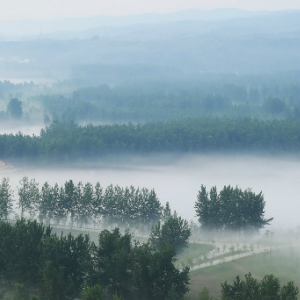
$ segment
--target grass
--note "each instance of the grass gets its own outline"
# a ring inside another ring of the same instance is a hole
[[[283,249],[273,250],[268,253],[259,254],[229,262],[193,271],[190,272],[191,279],[190,284],[190,292],[188,295],[189,299],[197,299],[198,295],[204,286],[209,289],[211,296],[216,297],[220,296],[221,287],[221,283],[226,281],[233,282],[234,278],[238,275],[244,279],[244,275],[250,272],[254,278],[261,280],[266,274],[272,274],[280,279],[281,283],[284,284],[289,281],[294,281],[295,285],[299,287],[300,285],[300,260],[299,247],[296,246],[292,247],[288,247]]]
[[[190,266],[194,265],[194,261],[200,259],[198,258],[206,254],[211,251],[216,247],[210,244],[189,244],[189,246],[181,253],[177,256],[178,261],[177,259],[176,266],[179,268],[185,266]]]

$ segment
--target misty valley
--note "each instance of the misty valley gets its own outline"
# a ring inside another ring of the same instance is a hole
[[[119,17],[72,19],[47,21],[1,21],[0,48],[0,299],[35,300],[237,300],[253,299],[298,300],[300,281],[300,257],[299,253],[300,225],[299,213],[300,177],[300,120],[299,11],[255,12],[225,10],[221,11],[184,11],[172,14]]]

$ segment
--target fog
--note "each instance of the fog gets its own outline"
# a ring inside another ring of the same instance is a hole
[[[114,84],[152,78],[193,76],[197,78],[199,73],[259,73],[295,70],[299,68],[299,11],[270,13],[260,12],[248,12],[231,10],[217,11],[208,12],[179,12],[175,14],[114,18],[97,17],[85,19],[76,19],[56,21],[47,21],[36,23],[34,21],[0,22],[0,26],[6,29],[0,36],[0,78],[18,80],[22,79],[27,81],[31,79],[35,82],[69,79],[86,82]],[[147,66],[151,66],[151,72],[147,71]],[[91,66],[97,65],[92,73]]]
[[[7,122],[6,121],[4,125],[4,122],[0,123],[0,134],[11,134],[15,135],[19,133],[20,132],[25,135],[28,135],[33,136],[31,135],[39,136],[41,129],[45,128],[44,124],[30,124],[30,123],[26,125],[27,124],[21,124],[17,122]]]
[[[56,181],[60,185],[71,179],[76,183],[81,182],[89,182],[95,184],[98,180],[102,186],[106,187],[111,184],[123,187],[132,185],[140,188],[144,187],[155,190],[160,201],[164,204],[169,201],[172,209],[177,211],[179,215],[187,219],[196,221],[194,207],[198,191],[202,183],[209,189],[216,184],[219,192],[226,185],[238,186],[242,189],[250,188],[256,193],[263,192],[266,203],[265,210],[265,218],[275,218],[266,229],[295,229],[299,227],[300,223],[298,214],[300,189],[298,182],[300,174],[300,160],[293,158],[271,157],[263,157],[244,155],[231,155],[223,156],[211,155],[172,157],[164,156],[131,158],[125,159],[121,162],[110,165],[95,162],[95,166],[78,166],[71,168],[55,168],[41,169],[19,168],[2,170],[0,175],[10,177],[11,185],[15,187],[23,176],[36,179],[40,186],[46,181],[53,185]]]
[[[299,10],[273,13],[228,10],[208,12],[192,11],[173,14],[115,18],[98,17],[57,21],[25,22],[21,21],[2,23],[7,25],[0,37],[0,78],[17,82],[32,80],[37,83],[52,83],[55,88],[38,86],[20,87],[4,83],[0,94],[3,104],[2,118],[5,125],[1,126],[0,133],[18,133],[21,127],[24,134],[39,135],[43,118],[46,114],[50,121],[58,118],[100,124],[121,121],[143,121],[148,116],[151,121],[164,109],[161,119],[175,118],[179,116],[190,117],[193,101],[197,104],[200,92],[222,94],[230,103],[228,111],[248,116],[244,111],[251,111],[245,105],[253,101],[253,114],[270,117],[270,112],[261,110],[265,99],[271,96],[281,97],[288,107],[280,114],[271,116],[282,117],[286,115],[297,118],[293,107],[299,104],[298,90],[289,85],[298,87],[300,62],[299,24]],[[135,160],[129,159],[113,165],[98,163],[92,166],[77,165],[72,168],[57,169],[51,166],[47,169],[20,168],[16,163],[14,172],[5,169],[1,171],[3,176],[10,176],[15,187],[23,176],[36,179],[41,185],[45,182],[62,184],[68,180],[96,183],[98,180],[104,188],[110,184],[115,185],[154,188],[162,204],[168,201],[179,214],[188,219],[195,219],[194,205],[201,183],[209,189],[216,184],[219,191],[226,185],[237,186],[242,189],[251,188],[256,193],[263,191],[266,203],[266,218],[274,217],[271,228],[295,228],[299,226],[297,205],[299,190],[297,183],[300,159],[234,155],[220,156],[213,155],[170,157],[166,156],[156,157],[140,157]],[[28,126],[8,124],[6,105],[10,97],[18,97],[25,103],[23,120]],[[108,87],[99,91],[91,89],[84,91],[76,98],[71,92],[81,86],[100,86],[105,84],[110,87],[133,85],[136,89],[112,92]],[[268,86],[259,76],[254,80],[244,74],[282,74]],[[166,101],[166,110],[159,106],[151,113],[141,99],[150,103],[154,100]],[[199,111],[194,110],[197,117],[207,114],[206,107],[200,106]],[[180,98],[184,100],[173,113],[171,107]],[[158,93],[154,86],[148,85],[151,81],[160,83],[156,88],[163,91]],[[40,94],[46,92],[52,95],[66,91],[51,98]],[[252,86],[257,93],[252,97],[248,95]],[[142,86],[146,92],[136,95]],[[195,82],[195,93],[194,97],[191,87]],[[284,82],[288,87],[280,89]],[[187,89],[190,93],[184,96]]]

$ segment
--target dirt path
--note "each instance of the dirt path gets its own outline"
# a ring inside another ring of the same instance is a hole
[[[219,252],[214,252],[214,250],[210,251],[211,255],[208,255],[208,257],[209,261],[193,266],[190,269],[191,271],[217,265],[222,263],[235,261],[239,259],[243,258],[262,253],[267,253],[272,250],[271,249],[270,247],[267,247],[253,246],[253,249],[246,251],[242,253],[235,254],[235,253],[230,254],[231,250],[230,249],[231,245],[227,244],[226,249],[227,247],[227,251],[220,254]],[[250,245],[247,245],[248,249],[250,249]],[[227,255],[224,258],[223,255]]]

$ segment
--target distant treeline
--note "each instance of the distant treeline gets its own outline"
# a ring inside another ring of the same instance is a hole
[[[181,152],[186,153],[240,151],[244,152],[249,151],[282,153],[280,152],[298,153],[300,149],[300,122],[296,121],[244,119],[229,120],[222,118],[207,118],[203,119],[186,119],[178,121],[159,122],[143,124],[104,125],[92,126],[94,125],[80,126],[72,122],[66,123],[55,122],[42,131],[40,136],[28,136],[20,133],[16,135],[6,134],[0,136],[0,159],[15,159],[51,162],[68,162],[77,159],[91,159],[109,154],[142,154],[168,152]]]
[[[153,84],[148,86],[142,84],[138,87],[126,86],[110,87],[106,85],[82,88],[77,89],[70,94],[38,95],[31,100],[37,101],[44,109],[45,115],[50,119],[57,119],[62,121],[75,120],[75,122],[88,121],[125,122],[131,121],[136,122],[144,122],[164,120],[180,119],[189,117],[193,118],[203,116],[250,117],[267,118],[300,119],[300,109],[299,88],[294,85],[278,88],[278,85],[264,86],[257,84],[248,87],[245,83],[223,83],[229,80],[224,77],[224,81],[209,83],[196,83],[189,85],[178,82],[178,86],[174,83],[163,86]]]
[[[148,122],[212,116],[220,116],[229,118],[246,117],[265,119],[269,118],[300,120],[300,103],[299,72],[278,73],[277,75],[239,75],[231,73],[219,74],[202,73],[189,74],[187,78],[178,78],[171,76],[163,79],[156,76],[151,80],[139,80],[126,84],[99,84],[100,81],[95,79],[91,82],[86,82],[67,80],[53,84],[50,88],[45,85],[36,85],[32,83],[14,84],[8,81],[0,82],[0,121],[6,121],[11,119],[23,122],[44,122],[48,125],[52,120],[82,122],[105,122],[109,123],[136,122]],[[14,115],[8,105],[11,98],[17,98],[22,104],[23,115]],[[103,66],[93,65],[92,70],[102,70],[106,79],[108,74],[103,70]]]

